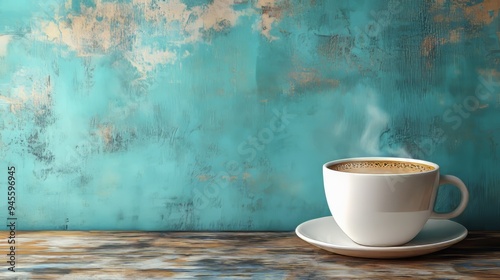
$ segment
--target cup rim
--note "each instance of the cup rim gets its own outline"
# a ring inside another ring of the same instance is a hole
[[[432,170],[419,172],[415,173],[408,172],[404,173],[383,173],[378,174],[370,173],[347,173],[351,176],[402,176],[423,174],[427,174],[439,171],[439,165],[435,163],[423,160],[410,158],[396,157],[353,157],[347,158],[339,159],[327,162],[323,166],[323,170],[326,170],[330,172],[346,174],[346,172],[335,170],[328,168],[330,166],[336,164],[353,161],[391,161],[406,162],[417,163],[421,164],[428,165],[435,168]]]

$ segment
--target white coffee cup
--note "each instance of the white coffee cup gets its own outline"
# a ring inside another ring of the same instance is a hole
[[[351,158],[332,161],[323,165],[324,188],[328,205],[332,215],[336,222],[346,235],[359,244],[369,246],[397,246],[406,243],[415,237],[421,230],[429,218],[436,219],[448,219],[453,218],[461,214],[467,206],[469,195],[466,186],[459,178],[449,175],[440,175],[438,164],[421,160],[401,158],[381,157],[368,157],[366,158]],[[452,184],[461,191],[461,201],[456,209],[448,213],[435,213],[434,208],[438,187],[445,184]]]

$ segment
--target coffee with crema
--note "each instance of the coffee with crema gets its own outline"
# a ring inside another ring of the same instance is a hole
[[[328,162],[323,165],[323,172],[324,188],[327,201],[332,216],[337,224],[347,236],[355,242],[365,246],[398,246],[406,243],[413,239],[422,229],[429,219],[452,219],[461,214],[467,206],[469,196],[467,188],[461,180],[454,176],[440,174],[438,165],[431,162],[415,159],[383,157],[365,157],[340,159]],[[453,211],[445,213],[438,213],[434,212],[435,205],[438,189],[442,185],[453,185],[461,191],[461,202]]]
[[[435,168],[429,165],[422,164],[413,162],[395,161],[351,161],[334,164],[328,167],[329,169],[343,172],[352,173],[375,174],[403,174],[425,172],[435,170]]]

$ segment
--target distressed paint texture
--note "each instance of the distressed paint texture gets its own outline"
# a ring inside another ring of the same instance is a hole
[[[499,2],[494,0],[476,1],[451,0],[419,1],[312,1],[278,0],[274,1],[216,0],[211,1],[97,0],[60,0],[36,1],[3,1],[0,6],[0,128],[1,186],[7,185],[7,165],[17,167],[17,215],[20,229],[249,230],[290,230],[305,220],[329,214],[322,187],[321,164],[342,157],[387,155],[426,159],[441,164],[442,172],[459,176],[469,186],[471,197],[468,209],[456,219],[470,229],[500,229],[500,183],[498,142],[500,138],[500,90]],[[459,200],[458,191],[446,186],[441,188],[436,208],[442,212],[453,208]],[[0,191],[0,201],[7,202],[6,191]],[[0,219],[5,219],[8,211],[0,211]]]

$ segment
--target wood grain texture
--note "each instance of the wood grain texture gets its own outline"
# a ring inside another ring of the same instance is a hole
[[[141,279],[192,278],[217,279],[224,278],[237,279],[241,278],[264,279],[324,279],[333,277],[344,278],[384,279],[388,278],[453,279],[479,279],[500,277],[500,232],[471,232],[465,240],[447,249],[429,255],[406,259],[386,260],[377,260],[347,257],[333,254],[315,247],[301,240],[292,232],[138,232],[66,231],[37,231],[33,232],[19,232],[16,241],[16,272],[10,272],[5,265],[0,273],[1,279]],[[5,241],[1,243],[0,248],[2,252],[8,251]]]

